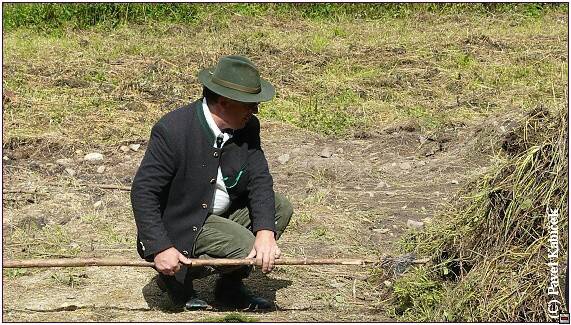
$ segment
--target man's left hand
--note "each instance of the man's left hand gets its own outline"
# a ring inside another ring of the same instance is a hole
[[[281,252],[279,248],[276,243],[274,236],[274,232],[269,230],[259,230],[256,234],[256,238],[252,249],[246,258],[256,258],[256,265],[262,265],[262,272],[267,273],[273,270],[275,261],[275,259],[279,259]]]

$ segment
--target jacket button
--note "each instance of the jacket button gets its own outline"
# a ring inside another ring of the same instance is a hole
[[[219,157],[219,154],[216,150],[213,154],[214,157]]]
[[[182,252],[183,255],[188,256],[189,255],[188,251],[184,250]]]
[[[206,203],[203,203],[202,206],[203,209],[206,209],[208,207]]]
[[[196,232],[198,229],[195,225],[194,227],[193,225],[192,230]]]
[[[214,179],[213,177],[210,181],[211,184],[214,184],[216,181],[215,177]]]

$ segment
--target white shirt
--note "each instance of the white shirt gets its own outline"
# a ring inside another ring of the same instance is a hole
[[[213,214],[219,215],[225,212],[228,208],[230,204],[230,199],[225,185],[223,179],[221,169],[219,166],[218,170],[216,188],[214,195],[213,210]],[[202,107],[206,121],[216,138],[220,135],[221,133],[223,136],[223,141],[221,147],[233,136],[231,134],[223,133],[216,124],[209,109],[207,105],[206,98],[203,98],[202,103]],[[216,139],[215,140],[212,146],[216,148]]]

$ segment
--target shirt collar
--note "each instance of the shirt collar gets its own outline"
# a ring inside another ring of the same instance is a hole
[[[202,105],[202,107],[206,121],[208,125],[216,137],[220,135],[221,131],[217,125],[216,124],[213,118],[209,108],[207,104],[206,98],[203,98]]]
[[[202,107],[206,121],[208,125],[212,131],[215,137],[219,137],[222,133],[225,143],[230,137],[231,139],[232,135],[227,133],[223,133],[217,125],[214,120],[207,104],[206,98],[202,98]]]

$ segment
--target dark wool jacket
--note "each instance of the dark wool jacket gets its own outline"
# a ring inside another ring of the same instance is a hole
[[[272,177],[269,172],[267,161],[261,148],[259,121],[254,115],[243,129],[236,130],[233,137],[220,149],[213,147],[215,136],[207,124],[202,107],[202,101],[200,100],[167,113],[153,127],[146,152],[132,184],[131,200],[138,233],[137,248],[140,256],[151,261],[155,254],[173,246],[186,256],[192,255],[192,248],[197,235],[211,210],[216,184],[218,168],[220,165],[223,177],[228,177],[227,187],[231,205],[241,202],[248,206],[252,220],[252,232],[264,229],[275,231],[275,202]],[[236,183],[240,170],[242,175]]]

